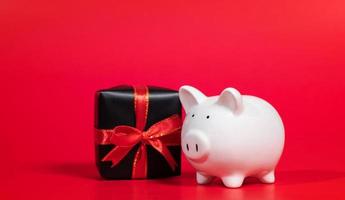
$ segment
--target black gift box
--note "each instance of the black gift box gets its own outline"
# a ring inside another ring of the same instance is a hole
[[[96,93],[95,120],[95,130],[108,129],[112,129],[117,126],[124,125],[135,127],[136,123],[136,119],[134,103],[134,88],[130,86],[119,86],[104,90],[101,90]],[[181,106],[177,91],[158,87],[148,86],[148,108],[146,124],[144,131],[151,127],[154,124],[173,115],[177,115],[181,117]],[[115,146],[114,144],[99,144],[95,143],[96,157],[96,162],[100,175],[106,179],[132,179],[132,173],[133,161],[136,152],[139,148],[139,144],[135,145],[123,159],[113,167],[111,161],[101,161]],[[168,146],[169,151],[176,162],[177,166],[175,170],[171,168],[165,158],[155,149],[151,145],[146,145],[147,151],[147,174],[146,178],[150,179],[164,177],[180,175],[181,169],[181,145]],[[177,137],[181,137],[178,133]]]

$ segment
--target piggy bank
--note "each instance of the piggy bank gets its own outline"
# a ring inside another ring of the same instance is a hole
[[[215,177],[219,177],[225,186],[231,188],[236,188],[241,186],[245,177],[255,177],[264,183],[274,183],[275,179],[275,168],[279,160],[283,150],[284,144],[284,127],[281,119],[277,111],[269,103],[262,99],[254,96],[242,95],[235,88],[227,88],[218,96],[207,97],[197,89],[190,86],[182,86],[179,90],[179,96],[182,104],[186,112],[186,116],[183,124],[181,137],[182,149],[187,159],[196,170],[196,180],[198,184],[204,184],[208,183]]]

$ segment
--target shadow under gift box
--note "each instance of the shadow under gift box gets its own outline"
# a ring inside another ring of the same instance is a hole
[[[109,89],[101,90],[96,93],[95,118],[95,126],[96,130],[111,130],[118,126],[124,125],[134,127],[136,127],[136,118],[135,107],[134,88],[130,86],[118,86]],[[153,86],[148,86],[148,109],[146,123],[144,131],[148,130],[152,125],[173,115],[177,115],[181,118],[181,103],[180,103],[177,91]],[[96,164],[101,176],[106,179],[132,179],[133,160],[135,159],[135,155],[141,144],[136,144],[126,155],[120,162],[113,166],[111,161],[101,161],[105,156],[117,146],[113,144],[99,144],[95,143],[96,155]],[[181,171],[181,148],[180,143],[177,145],[167,146],[171,154],[177,165],[175,170],[172,169],[163,155],[150,145],[145,145],[147,149],[147,171],[146,178],[150,179],[155,178],[160,178],[180,175]],[[174,139],[180,141],[180,130],[179,133],[173,135]],[[172,136],[164,136],[168,137]]]

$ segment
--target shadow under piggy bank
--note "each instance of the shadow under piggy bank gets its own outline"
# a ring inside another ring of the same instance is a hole
[[[308,183],[327,181],[329,180],[343,178],[345,177],[345,172],[333,170],[324,170],[305,169],[301,170],[281,171],[276,171],[276,181],[274,185],[290,185]],[[195,172],[184,172],[181,177],[177,177],[157,180],[163,184],[182,185],[186,186],[191,185],[197,185],[195,178]],[[254,184],[262,184],[258,179],[251,177],[247,177],[244,182],[244,186]],[[213,186],[222,184],[219,178],[216,178],[214,181],[207,185]]]

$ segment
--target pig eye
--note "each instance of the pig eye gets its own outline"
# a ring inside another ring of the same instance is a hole
[[[192,114],[192,118],[193,117],[196,115]]]
[[[211,117],[208,115],[205,117],[208,119]]]

